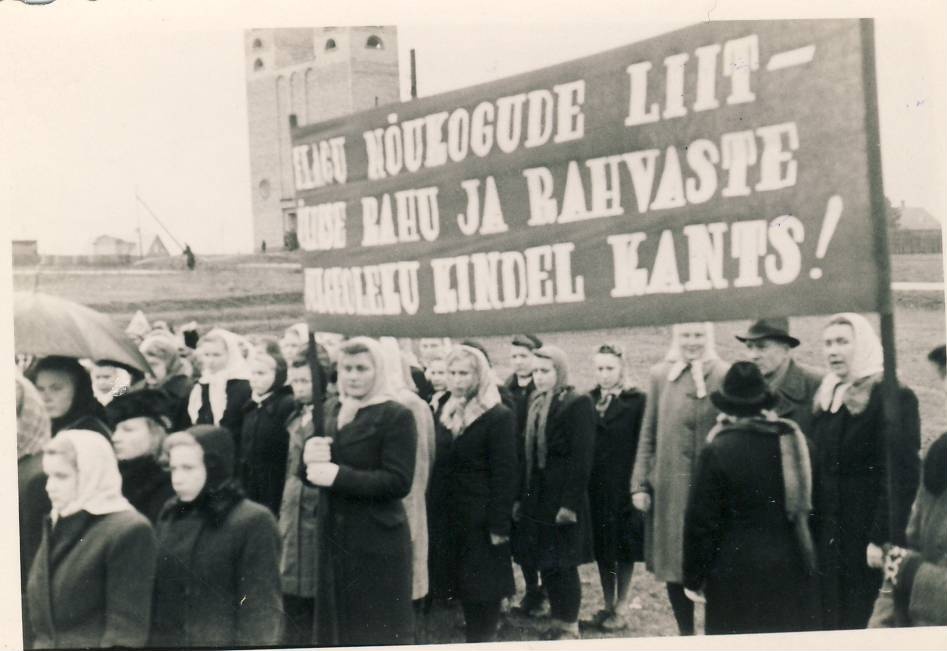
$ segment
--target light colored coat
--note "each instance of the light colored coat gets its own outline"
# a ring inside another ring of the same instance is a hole
[[[434,458],[435,444],[435,426],[430,407],[423,399],[408,389],[402,389],[397,392],[396,399],[410,410],[414,418],[417,430],[417,445],[414,475],[410,492],[402,501],[409,521],[412,545],[412,600],[417,600],[426,596],[429,590],[428,571],[428,536],[426,494],[428,481]]]
[[[648,569],[662,582],[683,583],[683,537],[684,517],[697,460],[708,433],[715,423],[718,412],[709,399],[710,394],[719,387],[728,368],[727,363],[717,360],[708,360],[702,365],[707,397],[697,398],[694,380],[689,372],[683,372],[673,381],[668,381],[670,362],[661,362],[650,369],[648,394],[631,484],[631,492],[648,491],[652,497],[652,506],[646,522],[645,556]]]

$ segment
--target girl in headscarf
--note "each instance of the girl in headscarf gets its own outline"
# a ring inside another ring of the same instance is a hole
[[[814,545],[808,523],[812,508],[812,476],[809,451],[805,436],[794,421],[779,418],[773,410],[778,406],[778,396],[771,390],[759,369],[752,362],[742,361],[731,366],[720,389],[711,394],[711,401],[723,412],[702,450],[685,518],[684,539],[684,575],[686,588],[696,601],[705,600],[705,633],[710,634],[738,634],[812,631],[818,624]]]
[[[412,488],[417,448],[417,429],[411,411],[399,403],[389,388],[381,345],[361,336],[347,341],[341,348],[338,366],[339,396],[325,403],[325,436],[315,436],[306,441],[303,456],[307,481],[326,490],[319,502],[328,509],[321,513],[320,578],[316,595],[314,645],[372,645],[413,643],[412,570],[411,534],[403,501]]]
[[[50,509],[50,503],[45,490],[46,477],[42,469],[42,451],[51,438],[51,423],[37,389],[17,370],[15,378],[16,392],[19,527],[22,610],[25,648],[32,648],[32,636],[26,597],[27,581],[31,565],[42,538],[44,520]]]
[[[519,505],[514,506],[514,516],[522,525],[530,556],[534,559],[550,602],[551,625],[544,639],[575,639],[579,638],[578,617],[581,601],[581,585],[577,566],[593,561],[591,525],[589,514],[588,487],[593,458],[595,429],[594,408],[590,396],[576,393],[570,385],[566,353],[557,347],[546,345],[536,350],[533,378],[537,388],[530,400],[526,422],[524,466],[521,470]]]
[[[709,399],[709,394],[718,388],[728,368],[717,356],[714,345],[714,331],[711,322],[673,325],[671,347],[664,361],[651,368],[644,417],[631,482],[632,501],[635,508],[647,514],[645,525],[645,558],[648,568],[658,580],[666,583],[668,596],[681,635],[694,635],[694,605],[684,593],[682,560],[684,515],[698,456],[708,433],[715,424],[718,411]]]
[[[644,531],[642,514],[632,507],[629,488],[645,405],[645,395],[633,387],[624,350],[620,345],[606,343],[598,347],[593,357],[597,386],[588,394],[595,405],[595,453],[589,489],[594,550],[604,597],[604,608],[593,617],[591,624],[609,631],[626,628],[626,609],[635,561],[643,561]]]
[[[304,349],[307,344],[309,336],[309,329],[307,323],[297,323],[285,329],[283,337],[279,342],[280,349],[283,356],[286,360],[294,359],[299,352]]]
[[[287,455],[289,444],[289,434],[286,424],[295,407],[292,390],[286,383],[287,375],[286,362],[278,352],[258,350],[249,361],[252,395],[243,408],[242,428],[238,440],[238,476],[248,498],[265,506],[278,518],[286,475]]]
[[[201,425],[168,436],[164,444],[177,497],[167,504],[157,523],[158,555],[152,627],[148,645],[155,648],[236,647],[263,647],[278,644],[281,610],[278,565],[280,541],[275,518],[266,508],[245,498],[234,477],[235,451],[232,434],[226,428]]]
[[[919,483],[920,423],[917,397],[908,387],[900,387],[899,394],[901,425],[894,440],[890,442],[894,467],[888,467],[882,386],[883,364],[882,346],[868,321],[859,314],[845,313],[832,316],[823,332],[823,351],[829,371],[816,394],[811,435],[814,447],[816,542],[820,569],[823,628],[829,630],[866,628],[882,581],[882,544],[897,541],[903,536],[911,504]],[[889,504],[887,491],[888,473],[894,474],[897,504]],[[894,507],[895,531],[889,531],[889,512]]]
[[[411,532],[413,558],[412,567],[413,584],[412,599],[415,604],[416,617],[422,615],[420,600],[428,594],[429,585],[428,574],[428,528],[426,502],[426,494],[431,468],[434,462],[435,442],[435,424],[428,403],[421,399],[415,392],[408,365],[395,338],[383,337],[378,339],[383,351],[388,387],[395,399],[411,411],[417,430],[417,444],[414,475],[411,490],[404,501]],[[423,631],[423,622],[418,622],[418,629]]]
[[[111,433],[106,423],[105,410],[94,395],[91,377],[84,367],[75,358],[51,356],[39,360],[32,369],[29,377],[39,392],[51,421],[52,432],[54,436],[66,429],[84,429],[98,432],[108,438]]]
[[[446,453],[446,510],[449,534],[446,539],[448,566],[453,576],[451,583],[463,606],[467,642],[485,642],[495,640],[502,599],[515,591],[509,542],[511,522],[510,517],[516,489],[517,456],[513,413],[501,401],[495,378],[484,356],[474,348],[458,345],[447,354],[448,381],[450,396],[441,413],[441,423],[452,438]]]
[[[192,424],[213,424],[225,427],[238,437],[242,426],[242,408],[250,398],[252,392],[249,382],[249,368],[240,348],[239,339],[234,333],[218,328],[210,331],[199,340],[197,353],[201,362],[201,377],[191,391],[188,403],[188,414]]]
[[[139,348],[152,370],[152,374],[147,380],[147,384],[166,393],[170,399],[171,431],[178,431],[189,426],[188,403],[194,382],[181,357],[179,344],[172,334],[153,334],[144,340]]]
[[[47,491],[52,507],[29,577],[28,601],[34,636],[33,646],[41,648],[82,648],[141,647],[146,643],[150,619],[156,555],[155,537],[150,523],[130,505],[121,492],[121,479],[114,454],[108,440],[98,433],[85,430],[64,430],[44,448],[43,469],[47,476]]]

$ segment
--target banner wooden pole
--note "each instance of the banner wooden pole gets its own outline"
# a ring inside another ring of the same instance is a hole
[[[882,174],[875,60],[874,19],[866,18],[861,20],[863,64],[863,80],[866,103],[866,136],[873,231],[874,255],[878,271],[878,291],[877,308],[880,318],[880,331],[883,350],[884,371],[883,380],[883,403],[888,506],[889,541],[898,545],[904,545],[904,532],[897,516],[908,506],[900,503],[899,479],[895,462],[894,447],[899,442],[901,425],[899,391],[897,375],[894,313],[891,286],[891,269],[887,230],[886,207]]]

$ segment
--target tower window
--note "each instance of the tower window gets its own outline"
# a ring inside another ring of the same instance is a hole
[[[261,59],[256,59],[254,62],[253,67],[254,71],[260,71],[263,69],[264,65]]]
[[[262,41],[259,39],[255,39],[252,44],[253,49],[261,49],[263,46]]]
[[[366,49],[383,49],[383,42],[378,36],[372,35],[367,40],[365,45]]]
[[[337,45],[334,39],[328,39],[326,42],[325,46],[325,50],[327,51],[336,49]]]

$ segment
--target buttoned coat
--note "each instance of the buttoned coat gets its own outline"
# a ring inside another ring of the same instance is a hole
[[[707,395],[698,399],[695,384],[690,372],[686,370],[673,381],[668,381],[670,364],[665,361],[652,367],[649,376],[649,385],[639,444],[631,482],[631,492],[647,491],[652,497],[652,507],[646,519],[645,534],[645,559],[649,570],[662,582],[681,583],[683,579],[683,538],[684,516],[699,454],[705,443],[707,435],[715,424],[718,413],[708,396],[719,387],[728,368],[727,363],[717,360],[703,363],[703,372]]]
[[[35,648],[76,648],[141,647],[147,641],[150,618],[156,554],[155,534],[148,520],[136,511],[130,509],[104,515],[93,515],[83,511],[60,519],[54,528],[46,519],[44,536],[32,565],[28,586],[29,610],[33,628]]]
[[[771,387],[778,397],[778,403],[775,410],[779,416],[796,422],[800,429],[807,437],[811,437],[813,411],[812,406],[814,397],[821,383],[823,374],[819,371],[798,363],[790,358],[788,368],[784,375],[776,385]]]

